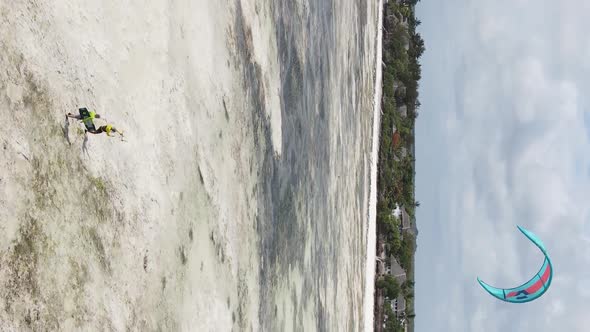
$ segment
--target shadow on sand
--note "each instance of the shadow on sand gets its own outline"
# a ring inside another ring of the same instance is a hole
[[[88,133],[85,133],[84,136],[84,138],[82,146],[82,151],[87,155],[89,155],[88,150],[88,145],[87,147],[88,139]]]
[[[65,117],[65,122],[63,128],[62,126],[62,131],[64,135],[64,137],[70,146],[71,146],[71,142],[69,138],[69,129],[70,123],[69,123],[67,115]]]

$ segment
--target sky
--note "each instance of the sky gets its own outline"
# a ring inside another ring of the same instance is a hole
[[[590,98],[590,1],[580,0],[549,1],[543,0],[423,0],[416,6],[416,14],[422,22],[419,31],[425,41],[426,51],[421,59],[422,73],[420,92],[421,109],[416,126],[416,198],[422,203],[417,211],[418,234],[416,260],[416,332],[534,331],[539,332],[570,331],[589,331],[590,320]],[[491,285],[504,288],[517,286],[531,278],[543,263],[543,254],[517,230],[516,225],[524,226],[542,239],[554,264],[554,280],[548,291],[538,300],[524,304],[505,303],[490,296],[476,282],[478,276]]]

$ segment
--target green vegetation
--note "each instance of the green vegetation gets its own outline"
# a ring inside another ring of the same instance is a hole
[[[401,247],[399,253],[393,253],[398,256],[400,265],[407,271],[411,269],[413,265],[414,254],[416,246],[416,240],[414,236],[404,236]]]
[[[379,275],[375,286],[383,291],[384,296],[388,299],[393,299],[401,292],[405,300],[405,313],[392,313],[391,305],[386,301],[381,311],[383,315],[375,318],[375,325],[378,332],[385,323],[384,331],[402,331],[404,324],[408,324],[412,331],[414,314],[413,307],[414,288],[413,275],[413,263],[416,246],[415,215],[415,208],[420,205],[415,199],[415,184],[414,127],[420,105],[418,98],[418,90],[421,71],[419,59],[425,50],[424,42],[415,29],[421,22],[415,18],[414,5],[420,0],[394,0],[385,5],[384,10],[382,108],[377,188],[378,195],[377,210],[378,254],[380,246],[384,245],[385,257],[394,256],[406,273],[407,281],[400,286],[397,280],[391,275]],[[393,214],[396,207],[402,208],[406,213],[403,226],[402,220]]]
[[[385,325],[383,331],[390,332],[404,332],[404,327],[400,321],[396,319],[389,319],[385,321]],[[384,309],[384,315],[388,317],[395,317],[395,314],[392,309],[391,306],[386,305]]]
[[[382,279],[377,281],[376,286],[377,288],[384,289],[385,296],[391,299],[396,298],[399,294],[401,290],[400,286],[395,278],[389,275],[387,275]]]

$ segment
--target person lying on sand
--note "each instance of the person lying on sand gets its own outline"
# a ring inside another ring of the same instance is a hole
[[[101,126],[97,129],[93,121],[95,118],[100,119],[101,117],[100,115],[94,112],[90,112],[87,108],[79,108],[79,115],[75,115],[71,113],[66,113],[66,118],[72,118],[83,121],[86,128],[85,132],[87,133],[89,132],[93,134],[100,134],[104,132],[109,136],[111,136],[111,132],[120,134],[122,141],[123,139],[123,132],[117,129],[110,124],[108,124]]]
[[[100,118],[102,117],[98,114],[94,112],[88,111],[88,109],[84,107],[85,108],[79,108],[79,115],[75,115],[71,113],[66,113],[66,117],[72,118],[83,121],[87,131],[96,131],[96,128],[93,121],[96,118]]]

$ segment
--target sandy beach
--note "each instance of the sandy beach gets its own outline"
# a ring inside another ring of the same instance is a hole
[[[375,81],[373,118],[371,155],[369,199],[368,201],[369,209],[367,227],[367,247],[366,251],[367,255],[366,264],[366,284],[365,289],[364,308],[365,316],[364,331],[374,331],[374,304],[376,264],[376,234],[377,190],[377,167],[379,147],[380,125],[382,90],[382,44],[383,22],[383,0],[379,0],[378,15],[378,24],[376,42]]]
[[[278,330],[358,330],[368,326],[368,298],[372,288],[370,243],[374,225],[373,206],[369,207],[369,164],[374,161],[374,130],[375,74],[378,9],[373,1],[349,4],[267,1],[195,1],[109,2],[57,0],[50,3],[19,1],[0,4],[0,111],[3,122],[0,138],[0,322],[3,330],[179,330],[183,331]],[[84,133],[81,123],[64,117],[67,112],[77,113],[78,107],[87,107],[101,115],[96,125],[112,124],[125,132],[125,139]]]

